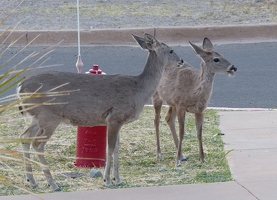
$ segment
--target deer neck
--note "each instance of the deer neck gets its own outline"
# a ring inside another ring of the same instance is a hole
[[[214,80],[215,74],[216,73],[211,72],[208,67],[207,67],[205,63],[202,63],[201,66],[201,75],[200,77],[203,82],[207,84],[211,84],[211,86]]]
[[[165,65],[162,57],[157,55],[155,52],[150,52],[144,69],[142,73],[138,76],[139,88],[140,88],[144,91],[142,95],[144,96],[144,99],[148,100],[150,96],[152,96],[156,90],[160,81],[164,69],[164,65]],[[147,88],[146,90],[144,89]]]
[[[202,92],[208,93],[206,94],[209,96],[212,90],[214,78],[215,77],[215,73],[211,72],[207,67],[204,62],[203,64],[202,62],[201,66],[201,70],[199,78],[199,83],[198,88],[199,90],[201,87]]]

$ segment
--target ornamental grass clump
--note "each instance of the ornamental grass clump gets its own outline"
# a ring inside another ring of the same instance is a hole
[[[1,31],[0,29],[0,72],[1,70],[0,79],[0,133],[1,131],[0,140],[0,196],[7,195],[12,195],[18,193],[14,191],[20,191],[20,193],[31,193],[30,188],[25,186],[25,180],[22,175],[26,173],[23,167],[24,162],[30,162],[37,165],[41,165],[34,160],[24,161],[21,148],[20,147],[20,143],[25,142],[20,138],[20,134],[13,134],[22,131],[14,126],[21,117],[19,113],[18,106],[28,99],[33,98],[34,94],[24,94],[24,96],[19,99],[16,95],[15,86],[21,82],[27,74],[38,68],[48,67],[45,64],[46,56],[53,51],[51,47],[38,51],[31,52],[30,54],[24,56],[21,60],[17,61],[20,54],[25,53],[24,50],[30,46],[39,36],[37,36],[25,45],[21,46],[17,43],[25,36],[25,33],[16,38],[13,35],[16,28],[20,22],[14,26],[11,26]],[[15,9],[11,9],[7,5],[0,13],[0,27],[15,11],[21,4],[20,4]],[[20,50],[10,56],[9,55],[9,50],[15,46],[20,46]],[[11,64],[13,60],[17,64]],[[57,95],[54,91],[51,95]],[[40,94],[36,94],[36,99]],[[30,139],[24,139],[27,140],[33,140],[34,138]],[[9,93],[15,93],[10,96]],[[0,5],[3,6],[4,2]],[[13,132],[11,135],[10,131]]]

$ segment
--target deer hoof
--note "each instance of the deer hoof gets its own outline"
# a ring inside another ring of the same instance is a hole
[[[38,186],[35,181],[31,181],[28,179],[27,178],[27,183],[28,181],[32,189],[37,189],[38,187]]]
[[[176,164],[176,167],[181,167],[182,163],[181,164],[181,160],[178,160]]]
[[[157,157],[158,160],[162,158],[162,154],[160,152],[159,154],[158,152]]]
[[[182,157],[181,161],[187,161],[187,159],[185,155],[186,154],[182,154]]]
[[[59,187],[55,184],[56,185],[52,186],[49,184],[47,185],[55,192],[61,192],[62,191],[60,187]]]
[[[108,188],[113,187],[113,184],[111,182],[107,182],[105,178],[104,180],[106,187],[110,187]]]
[[[126,184],[119,179],[120,178],[116,179],[114,176],[113,180],[116,182],[116,186],[122,186]]]
[[[61,188],[58,188],[53,191],[57,192],[61,192],[62,191]]]
[[[206,162],[206,160],[204,159],[200,159],[201,164],[202,163]]]
[[[125,183],[121,181],[120,181],[116,183],[117,186],[121,186],[125,185]]]
[[[114,186],[112,183],[106,183],[106,187],[110,188]]]

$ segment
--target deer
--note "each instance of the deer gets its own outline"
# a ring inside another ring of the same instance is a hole
[[[17,91],[17,95],[22,98],[25,94],[34,94],[22,102],[20,106],[21,110],[24,114],[29,114],[32,118],[31,124],[21,136],[23,140],[22,145],[25,164],[26,177],[31,187],[37,187],[37,184],[32,173],[32,167],[30,163],[30,149],[31,145],[36,152],[42,167],[46,179],[50,188],[54,191],[61,191],[60,187],[56,184],[52,176],[43,153],[46,144],[59,124],[63,122],[67,122],[75,126],[88,126],[103,125],[107,126],[107,155],[104,172],[104,180],[107,187],[113,186],[110,177],[111,164],[113,158],[113,172],[115,184],[118,185],[125,184],[120,179],[118,170],[119,132],[122,126],[137,119],[142,111],[144,106],[154,93],[157,88],[165,66],[171,66],[180,65],[184,62],[169,46],[159,41],[150,34],[145,33],[143,38],[133,34],[133,37],[140,47],[148,52],[148,57],[142,73],[136,76],[120,75],[90,76],[86,74],[56,71],[48,71],[27,77],[18,86]],[[54,96],[45,94],[53,91],[72,91],[67,94]]]
[[[199,146],[199,159],[202,164],[204,161],[204,156],[202,140],[202,131],[205,109],[207,108],[213,87],[213,82],[216,74],[222,73],[233,76],[237,68],[233,65],[220,54],[213,50],[213,44],[206,36],[203,41],[203,49],[194,44],[189,42],[195,52],[201,59],[201,70],[197,70],[187,63],[185,62],[180,66],[166,66],[158,87],[152,98],[152,102],[154,109],[155,116],[154,119],[154,124],[156,133],[157,149],[157,157],[158,159],[162,157],[160,145],[159,127],[161,108],[164,101],[169,107],[165,119],[169,127],[172,134],[175,146],[177,150],[176,159],[176,166],[180,168],[182,161],[188,160],[182,150],[182,142],[185,131],[185,120],[186,112],[194,113],[197,135]],[[179,126],[179,141],[176,133],[175,124],[176,116]]]

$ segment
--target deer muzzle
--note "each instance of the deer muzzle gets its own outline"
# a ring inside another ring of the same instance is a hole
[[[237,70],[237,68],[233,65],[231,65],[228,69],[227,71],[228,75],[233,76],[234,76],[234,72],[238,71]]]
[[[232,65],[229,70],[232,71],[236,72],[237,70],[237,68],[233,65]]]

